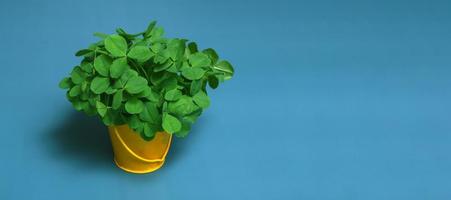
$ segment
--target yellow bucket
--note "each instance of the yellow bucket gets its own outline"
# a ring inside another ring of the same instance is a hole
[[[153,140],[147,141],[141,138],[139,134],[130,129],[128,125],[120,125],[118,126],[112,126],[108,127],[112,143],[114,154],[114,159],[117,166],[125,171],[133,173],[147,173],[152,172],[158,169],[163,165],[172,140],[172,135],[165,132],[157,132]]]

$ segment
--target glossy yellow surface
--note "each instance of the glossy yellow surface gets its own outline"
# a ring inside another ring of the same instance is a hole
[[[127,172],[136,173],[147,173],[152,172],[160,168],[164,164],[165,158],[170,147],[172,135],[165,132],[158,132],[153,140],[149,141],[146,141],[140,137],[138,133],[135,132],[126,125],[122,125],[118,126],[109,126],[109,133],[111,138],[114,154],[114,158],[116,165]]]

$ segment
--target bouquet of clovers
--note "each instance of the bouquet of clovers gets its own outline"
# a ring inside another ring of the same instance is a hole
[[[64,78],[59,85],[62,89],[67,89],[67,97],[77,111],[82,111],[89,115],[98,115],[106,126],[127,124],[145,140],[152,140],[156,132],[163,131],[181,137],[185,137],[190,130],[191,126],[201,114],[203,109],[207,108],[210,104],[210,100],[207,94],[207,84],[213,89],[217,88],[219,83],[232,77],[234,71],[230,63],[224,60],[219,60],[217,53],[210,48],[199,51],[196,44],[187,40],[175,38],[171,39],[163,37],[164,29],[156,26],[156,22],[151,22],[145,31],[137,34],[129,34],[119,27],[114,34],[110,35],[99,33],[95,33],[101,40],[77,52],[76,56],[84,57],[79,65],[74,67],[69,77]]]

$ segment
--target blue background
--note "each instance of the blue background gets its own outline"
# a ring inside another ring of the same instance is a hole
[[[11,0],[0,2],[1,117],[0,162],[0,199],[240,199],[451,199],[451,1],[231,1],[110,1],[31,1]],[[92,32],[113,32],[116,27],[122,27],[131,32],[143,31],[151,19],[157,19],[170,37],[182,37],[197,41],[202,48],[213,47],[236,67],[236,77],[211,93],[212,105],[199,120],[187,139],[175,141],[164,168],[152,174],[136,175],[123,172],[113,164],[111,147],[106,129],[99,120],[74,111],[57,84],[80,61],[73,53],[95,41]]]

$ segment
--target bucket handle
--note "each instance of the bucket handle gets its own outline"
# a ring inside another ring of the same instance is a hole
[[[119,134],[116,128],[114,128],[114,132],[116,136],[120,142],[130,154],[131,154],[135,157],[142,161],[147,162],[160,162],[164,161],[164,159],[167,154],[171,144],[172,137],[170,135],[169,142],[163,155],[162,158],[156,159],[147,159],[140,156],[131,150]]]

